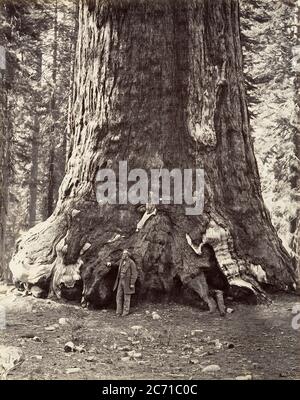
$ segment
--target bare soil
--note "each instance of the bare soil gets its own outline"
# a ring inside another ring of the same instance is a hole
[[[15,306],[10,306],[7,310],[7,328],[0,331],[0,344],[21,347],[25,356],[25,361],[8,374],[7,379],[13,380],[18,379],[24,380],[33,379],[45,380],[70,379],[234,379],[238,376],[251,375],[253,379],[300,379],[300,331],[292,328],[292,307],[299,302],[299,297],[287,295],[274,296],[270,305],[245,305],[232,303],[228,305],[235,311],[223,318],[216,314],[210,314],[193,307],[174,304],[147,304],[134,307],[131,315],[123,318],[117,318],[113,310],[86,310],[74,305],[59,304],[52,301],[14,295]],[[76,345],[84,345],[85,352],[65,352],[64,347],[70,340]],[[220,365],[220,370],[213,373],[203,373],[202,368],[212,364]],[[68,368],[80,368],[78,372],[67,374]],[[68,323],[64,325],[58,324],[59,318],[66,318]],[[155,310],[161,318],[153,321],[152,314]],[[130,350],[135,350],[135,357],[127,358]],[[56,324],[54,331],[47,331],[45,328]],[[0,301],[6,295],[0,295]]]

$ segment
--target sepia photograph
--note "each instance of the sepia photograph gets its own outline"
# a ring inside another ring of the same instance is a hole
[[[300,377],[300,0],[0,0],[0,381],[97,381],[98,396],[137,397],[141,395],[201,395],[201,381],[296,381]]]

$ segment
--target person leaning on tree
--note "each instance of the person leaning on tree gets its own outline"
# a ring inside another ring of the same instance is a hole
[[[130,311],[130,307],[131,295],[135,293],[135,285],[137,278],[138,274],[136,265],[134,261],[130,257],[129,251],[125,249],[122,254],[122,257],[120,261],[118,272],[114,287],[114,292],[117,288],[116,301],[116,316],[124,316],[128,315]]]

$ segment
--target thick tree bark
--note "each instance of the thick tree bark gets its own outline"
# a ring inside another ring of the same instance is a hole
[[[234,0],[130,0],[94,1],[80,2],[79,31],[76,57],[72,125],[72,150],[55,213],[45,222],[35,227],[24,236],[10,265],[15,279],[35,284],[42,278],[47,279],[58,296],[75,296],[77,287],[81,292],[83,282],[85,300],[99,306],[109,303],[112,298],[112,289],[122,248],[129,248],[139,268],[137,295],[142,300],[150,295],[171,294],[187,287],[196,292],[209,304],[203,277],[205,273],[209,285],[215,289],[228,290],[236,297],[245,294],[263,298],[259,281],[265,286],[280,289],[292,288],[295,282],[295,270],[288,255],[281,245],[262,201],[258,172],[249,131],[249,121],[244,90],[240,39],[238,2]],[[156,214],[151,217],[140,231],[136,233],[136,226],[142,215],[137,205],[97,205],[95,193],[95,177],[99,168],[108,167],[118,170],[118,161],[127,160],[129,169],[142,168],[148,171],[152,168],[205,168],[205,212],[199,216],[186,216],[184,206],[158,205]],[[198,255],[195,249],[201,243],[205,244]]]
[[[9,161],[10,157],[10,144],[11,132],[9,128],[9,118],[8,93],[10,79],[10,75],[8,72],[8,62],[7,39],[4,30],[0,28],[1,59],[0,66],[0,279],[7,279],[9,275],[7,261],[5,256],[7,220],[8,198]],[[0,13],[3,12],[4,6],[0,4]]]
[[[7,112],[7,97],[6,88],[5,71],[0,69],[0,279],[4,276],[5,264],[5,238],[6,226],[7,204],[7,178],[8,174],[7,157],[7,122],[6,118]]]
[[[295,93],[294,98],[295,108],[294,135],[293,140],[295,156],[293,161],[291,164],[291,178],[290,180],[291,184],[292,194],[299,202],[300,178],[300,107],[300,96],[299,92],[300,88],[300,71],[299,67],[300,59],[300,0],[295,0],[294,4],[295,6],[295,36],[294,59],[294,83]],[[297,288],[300,292],[300,254],[299,250],[300,230],[300,207],[296,211],[296,217],[291,222],[290,227],[290,231],[292,235],[291,246],[297,266]]]

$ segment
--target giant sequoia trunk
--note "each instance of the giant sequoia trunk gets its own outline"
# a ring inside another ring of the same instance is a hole
[[[1,46],[0,51],[0,279],[6,277],[7,268],[5,268],[5,255],[6,227],[7,205],[8,191],[7,187],[8,183],[8,128],[8,121],[7,116],[8,112],[7,99],[8,82],[6,70],[7,58],[6,51],[7,53],[7,42],[4,30],[0,28],[0,42]],[[0,13],[3,12],[3,5],[0,4]]]
[[[282,289],[293,288],[295,281],[295,270],[288,255],[281,245],[262,201],[258,172],[249,131],[249,123],[243,81],[238,2],[234,0],[97,0],[81,2],[79,13],[79,31],[75,67],[75,77],[72,115],[70,120],[72,136],[71,154],[55,212],[47,221],[31,229],[21,240],[10,266],[16,280],[50,287],[58,296],[75,297],[83,292],[85,299],[98,306],[111,302],[113,284],[122,249],[130,248],[139,270],[137,293],[139,300],[154,295],[178,293],[187,286],[200,294],[203,270],[211,287],[231,291],[232,295],[250,294],[263,296],[261,286]],[[95,193],[95,178],[99,168],[111,168],[118,172],[118,161],[127,160],[129,169],[136,168],[205,168],[205,203],[203,215],[186,217],[184,206],[159,204],[156,215],[151,217],[140,231],[136,232],[136,227],[142,215],[139,207],[132,205],[98,205]],[[202,253],[195,250],[202,243]]]

